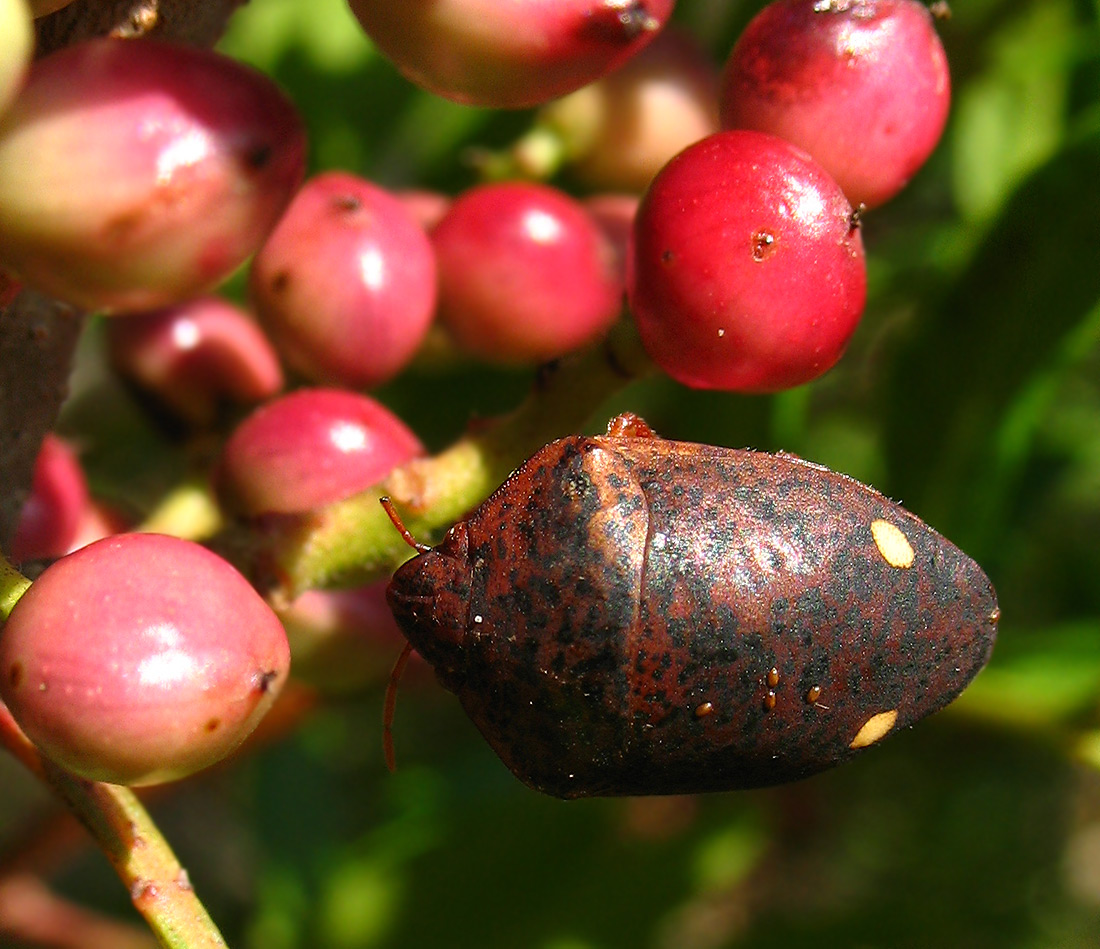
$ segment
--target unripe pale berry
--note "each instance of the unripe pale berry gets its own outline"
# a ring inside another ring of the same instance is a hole
[[[558,357],[597,339],[606,332],[620,313],[622,286],[616,270],[614,252],[604,234],[578,201],[560,191],[538,184],[513,182],[478,186],[459,196],[432,233],[440,275],[439,318],[462,348],[489,360],[507,363],[534,362]]]
[[[630,305],[648,355],[670,376],[693,387],[741,391],[775,391],[807,382],[831,368],[841,355],[862,314],[866,293],[866,271],[861,236],[849,203],[835,181],[803,151],[777,138],[752,131],[727,131],[710,136],[676,156],[654,179],[637,212],[628,283]]]
[[[219,497],[228,510],[246,515],[301,512],[342,499],[366,489],[384,478],[391,469],[423,453],[423,448],[414,433],[384,406],[369,397],[341,390],[301,389],[265,404],[243,421],[227,441],[214,480]]]
[[[51,565],[16,604],[0,636],[0,696],[30,739],[48,756],[83,778],[137,786],[177,779],[212,764],[236,747],[251,731],[270,706],[288,674],[289,653],[285,634],[274,613],[239,573],[219,557],[195,543],[157,534],[123,534],[93,543]]]
[[[722,127],[754,129],[776,135],[804,148],[837,180],[853,205],[878,206],[900,190],[927,158],[941,137],[949,110],[950,78],[945,54],[927,7],[917,0],[781,0],[766,7],[748,25],[732,51],[723,76]]]
[[[650,41],[671,15],[673,0],[426,0],[349,0],[349,5],[372,40],[410,80],[435,93],[462,103],[498,108],[517,108],[536,105],[579,88],[618,66]]]
[[[314,382],[357,388],[370,388],[391,378],[403,369],[420,345],[434,317],[436,301],[436,261],[428,236],[399,198],[367,181],[345,172],[330,172],[314,177],[303,186],[252,263],[249,291],[262,323],[287,364]]]
[[[99,39],[69,47],[34,63],[21,95],[0,122],[0,263],[28,284],[88,309],[147,310],[193,298],[222,280],[259,246],[303,177],[305,147],[303,129],[292,105],[268,78],[218,53],[149,40]]]
[[[247,404],[262,401],[277,394],[283,387],[283,373],[275,350],[257,324],[241,309],[217,297],[202,297],[164,310],[130,315],[109,321],[106,328],[109,356],[117,371],[154,396],[175,414],[197,425],[211,423],[222,401]]]
[[[33,52],[33,33],[30,13],[25,0],[0,0],[0,115],[4,112],[20,89]]]
[[[559,134],[571,174],[592,188],[641,192],[665,163],[685,147],[719,130],[717,70],[692,35],[669,28],[621,67],[597,81],[542,108],[539,121]]]

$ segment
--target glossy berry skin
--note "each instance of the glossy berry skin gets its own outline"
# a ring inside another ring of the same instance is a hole
[[[151,310],[197,296],[221,281],[259,247],[302,179],[305,157],[305,136],[294,106],[268,78],[218,53],[150,40],[97,39],[69,47],[35,62],[17,101],[0,121],[0,263],[25,283],[84,308],[117,311]]]
[[[974,562],[921,521],[868,486],[794,457],[667,441],[619,421],[616,435],[567,437],[535,453],[469,518],[453,527],[439,546],[400,567],[390,585],[389,600],[399,624],[510,769],[529,786],[556,796],[671,794],[753,787],[794,780],[840,763],[868,744],[941,708],[956,697],[989,658],[999,613],[991,583]]]
[[[116,370],[140,388],[149,392],[176,415],[198,426],[213,423],[223,403],[255,403],[276,395],[284,386],[283,370],[273,346],[254,320],[245,311],[217,297],[201,297],[170,308],[109,321],[106,328],[109,357]]]
[[[248,735],[273,702],[289,671],[289,653],[285,634],[273,612],[240,574],[222,559],[197,544],[158,534],[123,534],[93,543],[51,565],[15,605],[0,638],[0,696],[29,738],[51,758],[83,778],[136,786],[173,780],[210,765],[226,755]]]
[[[619,315],[623,290],[612,247],[602,231],[578,201],[558,190],[539,184],[512,182],[474,187],[458,197],[432,232],[440,279],[439,318],[461,347],[488,360],[505,363],[535,362],[555,358],[602,337]]]
[[[808,382],[831,368],[842,354],[862,314],[866,296],[866,268],[861,236],[849,203],[835,181],[805,152],[775,137],[749,131],[723,131],[682,151],[658,174],[644,196],[635,219],[633,253],[629,261],[628,297],[645,349],[660,368],[679,381],[692,387],[749,392],[776,391]]]
[[[20,561],[58,557],[68,552],[77,539],[90,505],[87,482],[75,452],[63,441],[51,433],[46,433],[34,465],[31,490],[22,508],[9,553],[15,561]]]
[[[252,263],[249,289],[260,319],[286,362],[312,382],[356,388],[375,387],[400,372],[416,352],[435,315],[437,283],[435,257],[427,235],[406,205],[382,188],[348,173],[330,172],[313,177],[302,187]]]
[[[497,108],[520,108],[536,105],[573,91],[615,68],[647,44],[670,16],[675,0],[493,0],[349,0],[349,6],[373,42],[410,80],[432,92],[461,103]]]
[[[262,405],[238,426],[224,447],[215,478],[218,497],[230,511],[248,516],[272,513],[299,513],[343,499],[380,481],[395,467],[424,452],[419,439],[401,420],[376,400],[346,390],[301,389]]]
[[[835,177],[853,205],[877,206],[896,194],[928,157],[940,139],[950,108],[950,78],[946,56],[926,4],[913,0],[780,0],[763,9],[745,29],[730,55],[722,81],[722,127],[754,129],[779,136],[805,149]]]

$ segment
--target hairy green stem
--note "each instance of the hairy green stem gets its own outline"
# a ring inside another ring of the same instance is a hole
[[[435,457],[416,460],[395,470],[381,486],[300,516],[278,516],[246,523],[223,533],[213,545],[238,565],[258,587],[279,598],[290,599],[308,589],[367,582],[382,577],[410,555],[410,551],[378,503],[381,496],[390,495],[414,536],[425,540],[475,507],[534,451],[555,438],[582,428],[598,405],[627,385],[653,371],[631,322],[622,320],[602,344],[544,368],[527,400],[514,412],[469,434]]]

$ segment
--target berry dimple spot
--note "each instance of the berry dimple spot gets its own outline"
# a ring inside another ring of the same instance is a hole
[[[351,194],[336,195],[333,199],[333,207],[338,211],[348,213],[354,212],[360,209],[362,205],[361,199]]]
[[[879,713],[871,717],[860,729],[849,745],[850,749],[857,749],[869,746],[884,737],[895,725],[898,715],[897,709]]]
[[[903,532],[895,525],[883,519],[877,519],[871,523],[872,536],[879,551],[888,564],[898,569],[906,569],[911,567],[915,558],[914,550]]]
[[[208,720],[205,726],[205,730],[209,733],[212,733],[218,729],[221,723],[219,719],[215,717]]]
[[[12,688],[18,688],[22,683],[25,676],[25,672],[22,663],[16,662],[10,667],[9,674],[9,683]]]
[[[771,232],[764,230],[756,231],[752,236],[752,255],[754,260],[761,262],[769,258],[774,255],[776,248],[776,238]]]
[[[254,146],[248,150],[244,157],[245,162],[248,167],[256,171],[260,171],[269,164],[273,154],[273,150],[271,146],[265,143]]]

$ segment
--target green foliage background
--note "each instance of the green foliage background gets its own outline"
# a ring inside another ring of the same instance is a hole
[[[956,0],[953,19],[940,26],[954,74],[955,100],[946,139],[903,195],[865,219],[872,292],[864,321],[842,365],[815,385],[768,398],[690,392],[662,379],[639,384],[592,414],[593,429],[627,406],[671,438],[792,451],[872,483],[916,512],[984,564],[1000,593],[1003,629],[993,662],[955,706],[835,771],[784,789],[676,799],[560,803],[528,791],[506,772],[449,697],[423,676],[412,676],[402,693],[396,729],[400,771],[386,775],[380,750],[381,686],[324,705],[292,738],[176,793],[155,810],[232,945],[257,949],[403,947],[575,949],[724,949],[728,947],[1087,947],[1100,945],[1100,215],[1100,3],[1095,0]],[[388,184],[458,190],[475,179],[463,156],[470,146],[503,147],[529,126],[532,115],[464,109],[416,91],[371,50],[340,0],[255,0],[236,15],[222,49],[274,75],[296,99],[310,127],[313,169],[346,168]],[[473,414],[488,415],[516,404],[531,378],[525,373],[421,367],[381,393],[435,448],[448,444]],[[719,62],[760,2],[680,0],[676,18],[703,37]],[[123,912],[126,900],[96,854],[67,870],[60,887],[77,898]],[[4,797],[33,804],[35,794],[11,776]]]

